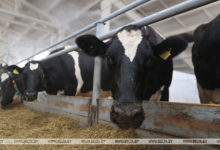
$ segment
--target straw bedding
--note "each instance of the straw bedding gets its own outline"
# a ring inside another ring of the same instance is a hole
[[[4,110],[0,108],[0,138],[138,138],[138,137],[133,130],[124,130],[113,128],[109,126],[100,124],[92,127],[82,127],[77,124],[74,120],[66,116],[59,116],[47,113],[37,112],[28,108],[23,105],[18,103],[19,102],[15,102]],[[63,150],[78,149],[93,149],[98,150],[105,149],[103,150],[114,149],[118,150],[129,149],[134,150],[151,149],[144,145],[137,146],[127,145],[65,145],[40,145],[12,146],[6,146],[0,145],[0,150],[23,150],[30,149],[39,150],[46,149],[44,150],[55,149]]]

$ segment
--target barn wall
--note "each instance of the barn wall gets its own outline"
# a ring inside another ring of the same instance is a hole
[[[170,101],[173,102],[177,102],[194,103],[200,103],[200,102],[198,94],[196,83],[196,79],[194,75],[177,71],[174,71],[173,73],[173,77],[172,82],[170,88]]]

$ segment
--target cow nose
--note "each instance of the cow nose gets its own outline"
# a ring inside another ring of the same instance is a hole
[[[37,99],[37,92],[32,92],[26,91],[25,93],[26,99],[24,100],[29,101],[35,101],[33,100]]]
[[[32,101],[36,99],[37,97],[37,92],[32,91],[34,92],[26,91],[25,94],[25,96],[28,98],[24,100],[28,101]]]
[[[4,109],[6,108],[7,103],[6,103],[3,101],[1,101],[1,108]]]
[[[112,109],[110,115],[111,121],[116,124],[121,128],[125,129],[132,128],[136,128],[140,127],[145,118],[144,116],[144,112],[141,103],[131,103],[119,102],[115,101],[112,107]]]
[[[28,92],[27,90],[26,95],[29,96],[35,96],[36,94],[36,92]]]

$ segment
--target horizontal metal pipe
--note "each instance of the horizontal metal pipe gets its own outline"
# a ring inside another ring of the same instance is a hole
[[[100,22],[103,23],[109,20],[111,20],[111,19],[116,17],[134,8],[139,6],[144,3],[148,2],[150,0],[136,0],[136,1],[130,4],[129,4],[123,8],[120,9],[112,13],[110,13],[112,14],[103,18],[96,22]]]
[[[43,61],[48,60],[61,55],[68,53],[72,51],[74,51],[83,52],[79,49],[78,49],[77,45],[74,45],[70,47],[61,51],[55,52],[57,53],[52,54],[45,58],[40,61]]]
[[[138,0],[126,6],[125,7],[114,12],[110,15],[99,20],[79,30],[68,36],[62,40],[61,40],[50,46],[41,50],[34,54],[16,63],[17,64],[18,64],[26,60],[30,60],[33,57],[45,51],[62,43],[76,36],[93,28],[97,26],[95,25],[100,22],[104,23],[105,22],[122,14],[134,8],[139,6],[144,3],[145,3],[150,0]]]
[[[151,15],[137,21],[127,24],[128,25],[132,24],[133,25],[141,25],[139,26],[151,24],[156,22],[173,16],[179,14],[193,9],[196,8],[206,5],[213,2],[218,1],[216,0],[189,0],[187,1],[186,1],[171,7],[163,10]],[[121,29],[122,27],[115,29],[99,37],[102,41],[103,40],[107,39],[111,37]]]
[[[131,23],[129,24],[138,25],[146,25],[162,20],[175,15],[191,10],[195,8],[200,7],[213,2],[218,1],[216,0],[190,0],[186,1],[171,7],[156,13],[146,17],[140,20]],[[78,49],[77,45],[75,45],[71,47],[62,51],[60,51],[51,55],[50,55],[46,58],[42,60],[45,60],[50,59],[63,54],[76,50],[80,52],[82,51]],[[107,39],[111,37],[116,33],[123,27],[120,27],[100,36],[99,39],[103,40]]]

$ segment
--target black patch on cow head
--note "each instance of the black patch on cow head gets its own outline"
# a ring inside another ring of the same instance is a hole
[[[15,65],[11,65],[7,67],[7,71],[9,72],[11,78],[14,79],[18,78],[23,71],[24,68],[21,68]]]
[[[107,48],[106,44],[93,35],[83,35],[79,37],[76,40],[77,45],[82,49],[89,55],[94,56],[100,56],[104,55],[107,49]]]

